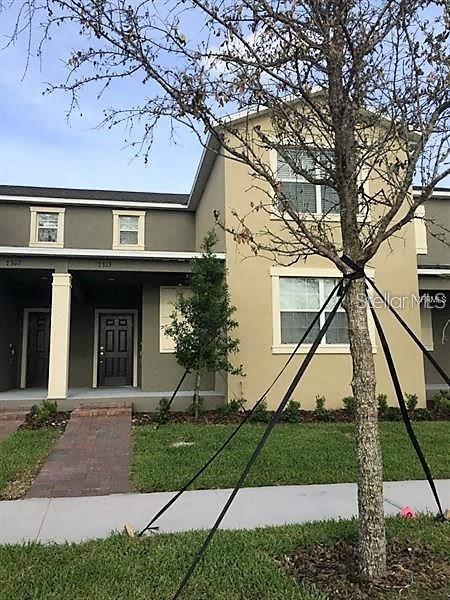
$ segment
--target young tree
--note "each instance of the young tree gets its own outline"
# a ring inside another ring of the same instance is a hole
[[[192,260],[190,282],[191,293],[187,295],[179,294],[174,305],[174,310],[171,316],[172,321],[165,329],[165,333],[175,340],[175,355],[178,363],[191,372],[195,373],[193,404],[194,417],[198,418],[200,407],[200,388],[202,376],[209,371],[218,371],[230,373],[234,375],[242,375],[242,367],[234,367],[230,361],[230,356],[239,351],[239,340],[230,336],[239,323],[231,318],[236,309],[231,305],[228,287],[226,282],[224,261],[217,257],[214,250],[217,242],[217,234],[213,230],[208,232],[201,246],[202,256]]]
[[[127,77],[142,82],[142,95],[133,106],[112,109],[106,116],[105,125],[127,122],[143,132],[138,144],[146,156],[156,124],[164,116],[190,127],[204,144],[248,166],[262,197],[258,205],[244,206],[235,216],[237,225],[226,224],[237,242],[248,244],[253,251],[289,264],[313,253],[329,259],[344,273],[348,270],[341,258],[343,252],[362,267],[376,255],[382,243],[401,232],[442,179],[450,173],[449,16],[446,0],[283,0],[190,0],[161,2],[149,0],[131,4],[118,0],[28,0],[20,12],[16,35],[38,17],[44,24],[44,41],[59,30],[72,27],[80,31],[80,44],[68,58],[69,79],[56,87],[69,92],[75,104],[80,91],[88,84],[107,88]],[[382,470],[375,396],[375,372],[365,307],[358,300],[364,292],[363,280],[353,280],[346,303],[353,370],[353,393],[357,403],[356,432],[358,466],[359,558],[361,575],[372,579],[385,571],[386,555],[382,489]],[[277,150],[293,174],[312,184],[322,186],[328,196],[328,212],[335,208],[340,215],[339,234],[326,215],[315,215],[302,197],[293,197],[266,160],[269,149]],[[268,218],[264,231],[252,231],[251,218],[255,210],[281,218],[281,230]],[[254,117],[262,110],[268,110],[270,126],[264,130]],[[410,191],[415,176],[423,191],[413,198]],[[239,120],[226,118],[227,111],[241,111]]]

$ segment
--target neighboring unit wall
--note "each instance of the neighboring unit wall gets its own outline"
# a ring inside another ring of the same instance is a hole
[[[30,239],[30,210],[29,206],[16,204],[0,203],[0,246],[28,246]]]
[[[225,252],[225,237],[223,229],[218,226],[213,213],[217,211],[221,218],[224,218],[225,196],[225,159],[220,155],[215,161],[196,211],[195,233],[196,245],[196,250],[198,251],[205,235],[209,230],[215,228],[218,237],[217,252]]]
[[[270,384],[287,360],[289,353],[281,354],[272,352],[274,322],[272,294],[271,267],[275,266],[270,260],[252,255],[248,247],[236,246],[231,236],[227,234],[226,245],[228,280],[232,303],[237,306],[236,318],[239,323],[237,334],[240,340],[240,353],[235,363],[242,363],[247,377],[228,377],[228,398],[243,397],[251,407],[264,389]],[[399,312],[416,333],[420,332],[419,308],[411,300],[412,295],[418,295],[418,286],[414,226],[409,224],[398,237],[383,245],[375,261],[369,266],[375,269],[375,280],[380,289],[393,295],[407,298],[405,307]],[[348,348],[345,353],[317,353],[293,397],[306,409],[314,408],[316,395],[325,396],[329,407],[342,407],[342,399],[351,394],[352,362]],[[379,314],[389,340],[400,379],[405,392],[418,394],[422,406],[425,399],[424,369],[421,353],[388,314],[386,310],[380,309]],[[248,167],[228,159],[225,166],[226,211],[227,227],[235,226],[237,222],[231,213],[235,210],[241,215],[249,211],[251,201],[256,207],[261,200],[267,203],[267,196],[255,188],[255,182],[248,173]],[[394,392],[380,347],[375,347],[375,357],[377,377],[377,393],[387,393],[391,404],[395,404]],[[304,354],[294,359],[285,373],[268,397],[268,404],[271,409],[276,407],[303,358]],[[328,269],[334,267],[331,262],[316,256],[296,265],[300,273],[304,269]],[[268,218],[263,210],[251,215],[248,225],[255,231],[262,231]]]
[[[432,355],[441,366],[445,372],[450,373],[450,292],[440,292],[446,295],[446,299],[445,308],[432,308],[431,311],[433,348]],[[432,395],[441,389],[448,389],[440,376],[431,364],[425,358],[425,368],[426,382],[429,387],[429,395]]]
[[[433,198],[426,202],[425,210],[426,224],[428,232],[427,237],[427,254],[417,256],[418,260],[419,266],[440,266],[438,267],[450,266],[450,197],[437,198]]]
[[[0,336],[0,391],[11,389],[17,387],[18,383],[18,366],[20,362],[21,316],[17,304],[16,299],[8,290],[3,283],[0,283],[0,313],[1,317]]]

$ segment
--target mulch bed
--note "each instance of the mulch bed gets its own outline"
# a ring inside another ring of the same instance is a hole
[[[56,415],[51,416],[43,422],[39,422],[36,418],[36,414],[33,410],[29,410],[31,411],[26,415],[24,423],[18,429],[30,429],[34,430],[39,429],[44,427],[48,427],[56,429],[64,433],[64,431],[70,418],[70,412],[57,412]]]
[[[426,546],[419,546],[394,540],[388,545],[387,554],[388,571],[384,577],[372,583],[359,580],[356,570],[357,560],[356,542],[341,540],[332,545],[319,544],[309,549],[299,548],[280,559],[281,565],[300,582],[315,585],[318,590],[326,592],[331,600],[388,600],[413,596],[407,595],[418,590],[425,590],[437,600],[449,599],[450,562]]]
[[[167,416],[167,423],[189,423],[209,425],[214,424],[236,424],[242,421],[247,411],[240,412],[224,415],[217,411],[204,411],[197,419],[193,416],[186,412],[170,412]],[[349,411],[342,409],[335,410],[327,410],[322,416],[317,416],[314,411],[300,410],[300,418],[298,422],[306,423],[323,422],[354,422],[354,417]],[[134,413],[132,419],[132,425],[156,425],[159,421],[158,413]],[[450,418],[437,411],[428,410],[428,414],[426,419],[420,418],[421,413],[416,411],[409,414],[412,420],[447,420]],[[380,417],[379,421],[398,421],[402,420],[400,413],[395,411],[392,418],[386,418]],[[266,419],[260,419],[260,422],[268,422],[273,413],[267,410]],[[289,422],[281,420],[280,423]]]

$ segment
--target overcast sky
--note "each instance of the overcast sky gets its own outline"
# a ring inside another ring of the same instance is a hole
[[[127,131],[117,128],[111,130],[95,128],[102,118],[102,109],[114,103],[124,105],[134,101],[136,93],[142,94],[142,87],[138,89],[131,83],[121,81],[119,96],[116,88],[113,99],[105,98],[99,102],[93,94],[87,94],[81,101],[82,117],[75,115],[67,122],[66,116],[70,98],[61,92],[42,96],[48,82],[58,82],[65,73],[62,60],[71,44],[69,39],[63,47],[60,39],[55,39],[41,63],[33,59],[24,77],[26,62],[25,37],[19,44],[0,53],[0,184],[69,187],[143,191],[186,192],[190,190],[202,148],[192,134],[180,127],[176,133],[176,144],[170,140],[169,124],[160,125],[150,156],[150,162],[146,167],[142,158],[133,159],[133,150],[126,146]],[[5,44],[5,33],[12,29],[11,16],[3,14],[0,18],[1,47]]]

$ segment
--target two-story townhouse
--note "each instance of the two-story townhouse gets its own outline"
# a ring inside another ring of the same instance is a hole
[[[218,214],[231,227],[234,214],[259,201],[259,191],[246,165],[224,157],[216,141],[211,140],[202,157],[190,195],[12,187],[0,186],[0,282],[2,325],[0,332],[0,403],[15,399],[31,402],[40,397],[55,398],[66,408],[81,403],[123,399],[132,402],[136,410],[153,410],[161,398],[170,394],[182,373],[173,356],[173,345],[161,328],[167,323],[176,291],[186,284],[190,259],[198,254],[200,243]],[[283,266],[258,255],[243,261],[251,252],[219,228],[218,254],[226,260],[228,284],[239,324],[240,352],[235,361],[244,365],[246,377],[211,374],[204,380],[202,393],[206,406],[215,406],[226,398],[244,398],[251,405],[274,378],[293,349],[308,319],[317,312],[333,282],[341,275],[327,259],[313,255],[294,266]],[[421,313],[417,255],[427,240],[428,254],[420,254],[420,290],[441,290],[448,265],[446,246],[434,251],[434,237],[424,241],[424,229],[418,221],[405,227],[401,234],[384,245],[368,268],[379,288],[391,298],[400,299],[396,308],[417,334],[429,337],[429,322],[435,324],[434,349],[442,365],[448,364],[448,342],[437,348],[435,331],[442,332],[445,312]],[[316,396],[325,396],[330,407],[341,406],[342,398],[351,394],[351,362],[344,313],[339,312],[332,333],[324,339],[295,397],[306,408],[313,408]],[[379,311],[405,392],[417,394],[422,405],[425,400],[425,372],[422,354],[385,309]],[[372,349],[375,358],[378,390],[394,402],[394,394],[385,362],[372,327]],[[306,344],[267,398],[269,407],[275,407],[306,350]],[[307,194],[314,212],[321,213],[325,201],[322,190],[309,186]],[[187,379],[175,406],[186,407],[190,400],[193,380]],[[271,149],[264,157],[291,186],[292,182],[279,166],[279,157]],[[265,226],[266,213],[254,211],[248,224],[258,230]],[[431,202],[429,210],[441,213],[444,191]],[[252,117],[267,128],[268,114],[263,111]],[[438,385],[427,366],[427,386]],[[372,179],[369,184],[374,192],[381,183]]]

